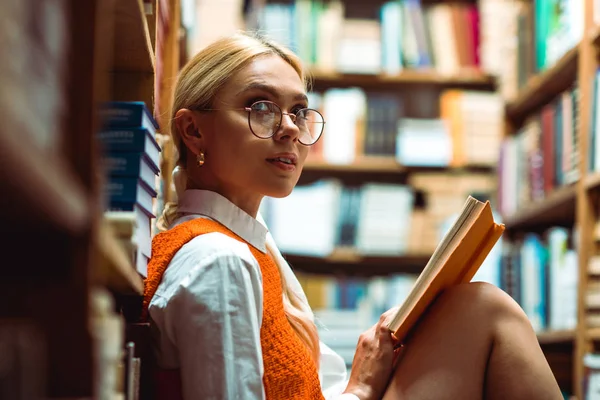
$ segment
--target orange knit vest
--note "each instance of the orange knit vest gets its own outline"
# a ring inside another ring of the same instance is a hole
[[[284,314],[282,285],[278,268],[270,256],[260,252],[249,244],[249,248],[259,264],[263,281],[263,316],[260,333],[264,368],[263,383],[267,399],[323,399],[317,369],[310,352],[294,331]],[[246,244],[246,242],[220,223],[206,219],[199,218],[181,224],[165,232],[156,235],[152,244],[152,257],[148,266],[148,276],[145,282],[144,301],[144,316],[147,316],[148,306],[158,287],[164,272],[177,251],[185,244],[197,236],[207,233],[219,232]],[[164,387],[158,391],[164,393],[171,399],[175,393],[180,393],[180,388],[174,387],[172,393],[165,393]],[[180,377],[176,378],[170,382],[180,382]]]

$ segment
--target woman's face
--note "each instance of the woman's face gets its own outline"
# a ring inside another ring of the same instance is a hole
[[[299,179],[309,148],[298,141],[299,129],[288,116],[284,114],[280,128],[272,138],[264,139],[256,137],[248,126],[248,111],[221,111],[201,112],[200,131],[203,138],[205,164],[201,168],[204,182],[208,178],[212,187],[235,203],[257,199],[259,204],[263,196],[282,197],[289,195]],[[283,112],[293,113],[308,106],[304,85],[297,73],[290,65],[278,56],[269,56],[259,57],[232,77],[216,96],[211,108],[221,110],[242,109],[250,106],[257,101],[266,100],[276,103]],[[278,160],[279,157],[289,159],[291,163]]]

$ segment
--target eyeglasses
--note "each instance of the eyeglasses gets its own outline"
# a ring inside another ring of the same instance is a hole
[[[323,115],[316,110],[308,108],[301,109],[294,113],[283,112],[279,106],[275,103],[270,101],[257,101],[249,107],[234,109],[199,109],[196,111],[244,111],[248,112],[248,123],[251,131],[257,138],[266,139],[273,137],[279,130],[281,126],[283,115],[288,115],[299,129],[300,133],[298,139],[301,144],[308,146],[315,144],[319,139],[323,133],[325,121]]]

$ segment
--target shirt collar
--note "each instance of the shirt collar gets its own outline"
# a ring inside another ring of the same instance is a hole
[[[190,190],[185,191],[179,200],[178,208],[178,212],[182,214],[197,214],[205,216],[215,220],[223,225],[261,252],[266,253],[266,244],[267,228],[257,220],[238,207],[223,196],[213,191],[201,190]]]

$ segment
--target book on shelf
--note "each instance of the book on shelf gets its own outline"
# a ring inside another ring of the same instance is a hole
[[[160,172],[161,150],[155,137],[158,126],[149,110],[143,102],[111,102],[101,105],[100,114],[102,120],[102,127],[97,136],[103,150],[102,158],[107,180],[103,190],[106,200],[105,217],[137,271],[145,277],[147,270],[147,262],[150,256],[151,246],[151,223],[155,215],[158,177]]]
[[[389,328],[400,341],[405,340],[414,326],[427,309],[443,291],[455,285],[470,281],[477,271],[490,251],[504,231],[504,225],[495,223],[489,201],[483,202],[469,196],[455,222],[439,244],[408,296],[390,323]]]
[[[103,125],[109,128],[143,128],[150,132],[153,138],[158,128],[158,125],[144,102],[138,101],[125,102],[125,101],[106,102],[100,109],[100,115]]]
[[[475,71],[480,67],[481,27],[478,8],[475,4],[424,4],[419,0],[392,1],[364,4],[335,0],[324,2],[316,0],[294,0],[284,4],[268,2],[258,6],[248,21],[251,27],[289,47],[297,53],[305,64],[322,72],[334,71],[359,74],[380,73],[391,75],[398,74],[405,68],[435,70],[444,75],[458,75],[464,70]]]

